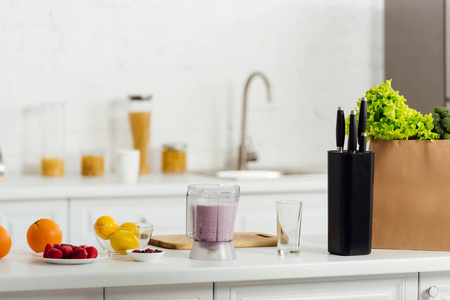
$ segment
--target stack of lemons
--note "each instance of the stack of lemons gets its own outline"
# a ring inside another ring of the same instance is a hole
[[[119,226],[112,217],[107,216],[103,216],[98,218],[95,224],[96,233],[101,239],[106,240],[110,240],[110,244],[113,249],[117,252],[123,255],[127,255],[126,251],[131,249],[135,249],[139,247],[139,243],[138,239],[140,234],[140,230],[139,226],[131,222],[127,222],[123,223]]]

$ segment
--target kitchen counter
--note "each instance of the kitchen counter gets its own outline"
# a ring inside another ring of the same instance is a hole
[[[65,176],[60,178],[51,178],[39,176],[7,176],[4,182],[0,182],[0,200],[27,199],[78,198],[147,196],[174,196],[184,195],[188,184],[203,183],[213,183],[236,184],[241,185],[241,194],[251,193],[280,192],[326,191],[326,174],[287,175],[277,179],[246,179],[238,180],[224,179],[192,173],[180,174],[166,174],[156,173],[140,177],[138,183],[131,185],[119,184],[113,175],[107,175],[100,177]]]
[[[326,236],[321,236],[308,236],[303,239],[302,253],[297,256],[282,257],[277,255],[275,247],[236,249],[237,260],[230,262],[213,262],[189,260],[189,251],[169,250],[159,261],[145,263],[133,261],[127,257],[108,258],[84,265],[52,265],[32,257],[31,251],[13,252],[0,260],[0,291],[48,290],[59,289],[74,289],[102,287],[148,286],[170,284],[265,280],[292,279],[346,276],[411,273],[450,270],[450,252],[383,250],[374,249],[371,255],[349,257],[329,255],[327,251]]]

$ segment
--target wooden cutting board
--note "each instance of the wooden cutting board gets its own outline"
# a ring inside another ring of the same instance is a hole
[[[238,233],[233,233],[233,243],[235,248],[260,247],[277,246],[277,237],[272,235],[262,233],[246,232],[242,232]],[[193,240],[185,236],[187,235],[160,235],[158,236],[152,236],[149,244],[160,247],[169,249],[182,250],[190,250],[192,246]]]

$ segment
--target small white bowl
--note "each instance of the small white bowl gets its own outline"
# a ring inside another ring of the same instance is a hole
[[[143,262],[147,262],[159,260],[165,253],[165,251],[164,251],[157,253],[134,253],[131,251],[137,250],[135,249],[131,249],[133,250],[127,250],[127,255],[134,259],[136,261]],[[146,250],[144,249],[137,249],[138,250]]]

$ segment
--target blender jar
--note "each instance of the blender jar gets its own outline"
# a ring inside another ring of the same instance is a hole
[[[147,154],[147,150],[148,144],[150,137],[150,125],[151,117],[150,104],[150,100],[153,96],[129,96],[129,120],[133,138],[133,147],[140,151],[140,174],[150,174],[150,169],[148,163]]]
[[[41,123],[42,127],[43,145],[42,147],[43,151],[41,159],[41,176],[64,176],[64,161],[63,157],[64,153],[64,146],[65,128],[64,124],[65,116],[65,107],[64,103],[57,102],[55,103],[44,104],[41,108]]]
[[[239,199],[240,191],[240,187],[236,185],[209,184],[203,185],[189,185],[186,198],[186,235],[194,240],[189,258],[203,260],[232,260],[236,258],[233,242],[233,234]]]

